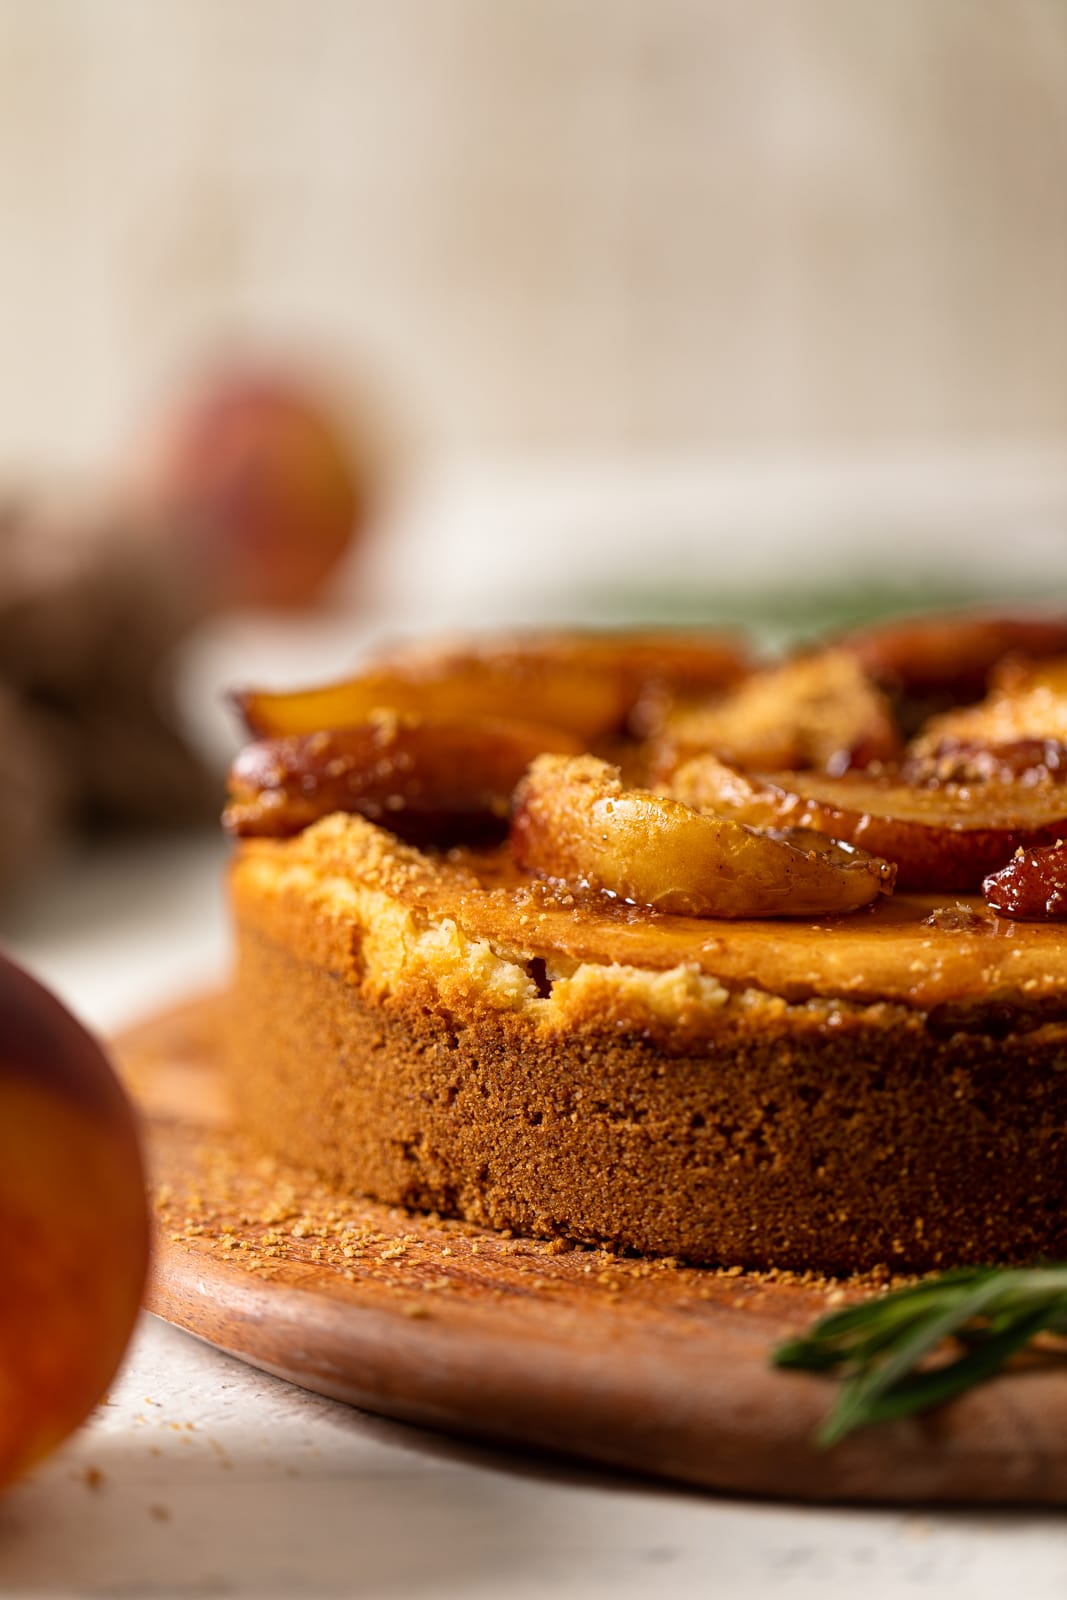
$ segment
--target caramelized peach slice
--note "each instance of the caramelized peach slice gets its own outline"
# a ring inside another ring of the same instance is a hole
[[[913,757],[936,756],[963,745],[999,746],[1026,740],[1048,740],[1067,744],[1067,657],[1040,663],[1006,662],[995,676],[992,692],[982,702],[929,719],[920,737],[914,741],[909,752]]]
[[[660,778],[703,749],[743,768],[817,768],[836,771],[895,759],[900,753],[900,740],[887,698],[871,684],[854,658],[845,651],[829,651],[795,658],[753,675],[731,693],[711,705],[678,712],[668,718],[653,768]]]
[[[975,891],[987,873],[1003,865],[1018,847],[1047,843],[1067,831],[1067,791],[1062,784],[996,783],[920,787],[858,773],[836,777],[810,773],[784,773],[748,777],[707,756],[693,759],[672,778],[669,792],[686,804],[759,827],[811,827],[869,850],[897,864],[900,889]]]
[[[614,675],[626,686],[627,712],[625,730],[641,738],[657,732],[676,704],[723,691],[742,681],[751,669],[751,657],[739,634],[700,634],[655,630],[642,632],[558,634],[530,642],[548,658],[570,662],[589,671]]]
[[[457,722],[479,718],[524,716],[590,741],[621,730],[643,696],[667,690],[704,691],[737,681],[747,667],[742,646],[731,637],[642,633],[638,634],[562,634],[486,643],[473,647],[412,648],[381,659],[357,677],[322,688],[286,693],[249,690],[233,697],[252,734],[262,737],[299,734],[363,724],[379,708]]]
[[[506,823],[513,789],[533,759],[542,752],[577,753],[579,744],[560,730],[517,722],[436,723],[380,711],[359,727],[260,741],[242,751],[231,769],[224,825],[234,835],[289,836],[332,812],[357,813],[383,825],[410,842],[446,842],[476,836]]]
[[[473,653],[483,660],[507,664],[520,659],[534,670],[567,666],[624,683],[630,700],[652,685],[664,685],[677,694],[692,695],[717,691],[741,681],[752,668],[748,646],[740,634],[726,631],[711,633],[666,629],[652,629],[617,631],[592,629],[529,633],[508,638],[486,638],[472,646],[468,640],[454,647],[447,644],[406,646],[379,656],[376,665],[402,666],[439,663],[443,657],[465,659]]]
[[[877,681],[907,693],[924,694],[941,690],[953,701],[973,700],[983,693],[992,670],[1005,656],[1014,655],[1038,659],[1067,653],[1067,619],[1060,617],[1022,616],[982,613],[960,613],[903,619],[854,631],[840,641],[840,647],[850,652]]]
[[[1004,743],[987,744],[979,741],[946,739],[929,742],[922,740],[914,742],[899,770],[900,779],[911,784],[928,785],[945,783],[968,784],[1020,782],[1030,786],[1067,778],[1067,744],[1053,739],[1030,738]]]
[[[739,918],[817,915],[858,909],[892,888],[893,872],[887,864],[820,835],[771,835],[730,820],[701,815],[685,805],[646,790],[624,788],[617,769],[592,757],[573,758],[541,755],[519,787],[512,824],[512,847],[519,865],[578,890],[602,891],[618,899],[662,911],[705,917]]]
[[[1005,867],[987,877],[983,884],[983,894],[988,905],[1000,915],[1023,920],[1057,920],[1067,918],[1067,844],[1061,839],[1048,846],[1029,849],[1019,849]]]

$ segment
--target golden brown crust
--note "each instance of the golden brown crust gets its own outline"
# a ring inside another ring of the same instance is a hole
[[[656,972],[685,966],[734,992],[751,987],[793,1001],[819,997],[863,1003],[886,1001],[919,1010],[1013,1008],[1046,1016],[1067,1015],[1067,940],[1061,927],[999,919],[978,899],[967,899],[968,917],[939,917],[945,896],[897,896],[864,911],[802,923],[768,920],[724,924],[615,905],[603,898],[583,900],[518,875],[505,853],[456,852],[436,859],[401,844],[384,831],[358,818],[335,815],[290,841],[248,840],[236,856],[231,880],[238,905],[251,902],[260,921],[298,949],[316,948],[327,963],[366,926],[385,927],[391,905],[415,916],[419,927],[450,921],[467,936],[514,960],[629,967]]]
[[[881,1262],[908,1269],[1067,1251],[1067,981],[1057,929],[1003,923],[970,905],[925,924],[926,903],[907,902],[826,925],[814,963],[811,926],[735,924],[714,933],[686,918],[638,918],[565,904],[516,884],[500,856],[435,862],[358,818],[331,818],[292,842],[252,841],[240,848],[231,878],[238,927],[237,1014],[230,1075],[239,1119],[263,1146],[320,1172],[338,1187],[532,1234],[553,1234],[726,1264],[858,1271]],[[892,998],[866,993],[874,969],[897,974]]]

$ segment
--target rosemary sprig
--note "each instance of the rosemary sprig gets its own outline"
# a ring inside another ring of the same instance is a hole
[[[871,1299],[822,1318],[806,1335],[778,1346],[772,1359],[777,1366],[841,1372],[843,1380],[835,1405],[816,1435],[816,1442],[828,1448],[859,1428],[922,1411],[948,1400],[995,1375],[1011,1357],[1043,1330],[1067,1336],[1067,1264],[1018,1269],[986,1268],[956,1270]]]

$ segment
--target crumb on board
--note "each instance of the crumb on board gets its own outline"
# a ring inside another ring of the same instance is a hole
[[[308,1272],[332,1274],[338,1292],[356,1296],[396,1294],[396,1312],[415,1321],[434,1315],[426,1302],[444,1294],[461,1306],[465,1297],[536,1297],[545,1304],[563,1304],[580,1293],[585,1304],[592,1295],[606,1307],[640,1310],[642,1304],[675,1313],[681,1326],[699,1333],[703,1318],[719,1307],[772,1316],[782,1309],[766,1291],[787,1286],[802,1292],[805,1314],[899,1283],[884,1266],[846,1280],[831,1280],[818,1273],[690,1266],[676,1257],[645,1257],[558,1237],[540,1239],[517,1237],[511,1229],[497,1233],[464,1221],[417,1213],[341,1194],[315,1178],[251,1149],[235,1134],[184,1150],[154,1193],[159,1234],[173,1246],[213,1254],[245,1273],[292,1283]]]

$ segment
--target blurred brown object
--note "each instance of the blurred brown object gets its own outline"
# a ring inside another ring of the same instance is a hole
[[[67,807],[66,785],[61,761],[38,716],[21,704],[16,695],[0,684],[0,886],[34,866],[50,853],[60,836]]]
[[[31,506],[11,504],[0,514],[0,883],[33,866],[67,828],[82,826],[189,823],[210,816],[218,805],[218,782],[180,733],[166,664],[175,646],[202,612],[161,541],[119,519],[54,516]]]

